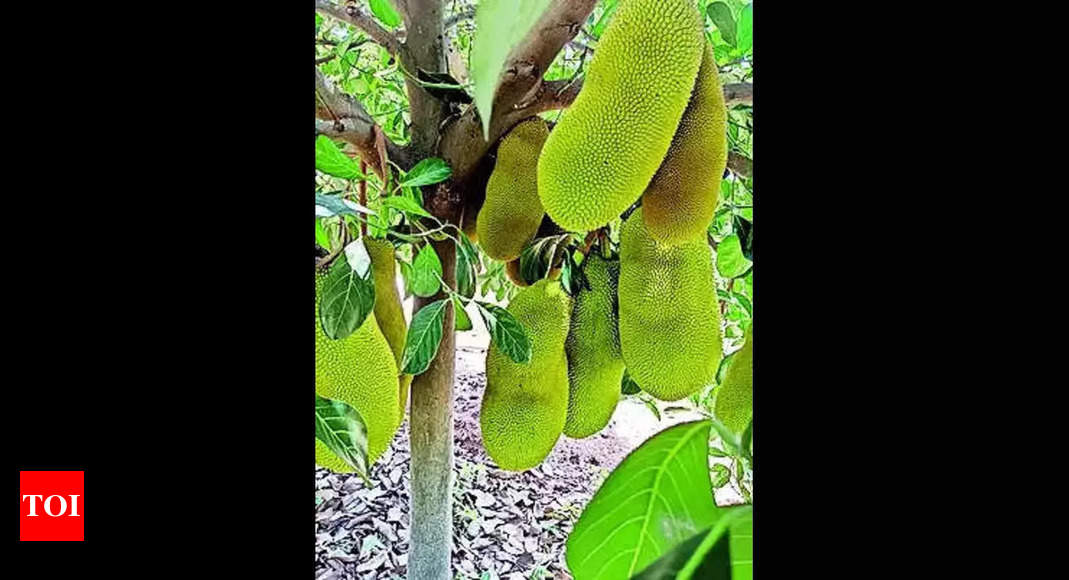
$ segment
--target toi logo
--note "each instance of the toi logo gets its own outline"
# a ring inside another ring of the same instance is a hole
[[[20,541],[84,541],[84,471],[20,471]]]

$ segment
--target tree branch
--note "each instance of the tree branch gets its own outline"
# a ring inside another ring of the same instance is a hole
[[[726,106],[731,107],[735,105],[742,105],[753,106],[753,87],[752,83],[733,83],[731,84],[726,84],[723,88]]]
[[[316,72],[316,92],[317,96],[316,111],[316,130],[318,134],[341,138],[350,143],[356,148],[362,160],[372,167],[378,177],[384,181],[387,168],[383,164],[377,149],[377,140],[381,138],[385,143],[387,156],[403,168],[410,163],[410,156],[406,150],[387,139],[381,130],[359,102],[350,96],[338,90],[317,67]]]
[[[344,7],[340,6],[329,0],[316,0],[316,11],[323,13],[350,24],[365,32],[371,39],[385,48],[389,52],[395,55],[399,54],[403,47],[398,37],[378,24],[373,17],[353,3],[347,3]]]
[[[728,155],[727,164],[727,168],[737,175],[744,178],[748,178],[752,177],[753,163],[752,159],[734,151],[730,151]]]
[[[596,4],[596,0],[555,0],[546,10],[527,36],[509,55],[495,96],[488,140],[483,140],[481,122],[473,105],[443,128],[439,147],[443,156],[453,169],[455,180],[462,182],[471,175],[484,155],[500,137],[518,122],[539,112],[565,106],[564,100],[575,97],[570,90],[558,96],[561,86],[543,83],[543,75],[563,47],[574,39]],[[518,108],[517,104],[526,105]]]

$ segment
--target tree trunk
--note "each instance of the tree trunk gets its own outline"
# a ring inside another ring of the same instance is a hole
[[[408,564],[408,578],[412,580],[451,580],[452,515],[453,451],[453,393],[455,348],[454,313],[451,307],[447,307],[443,323],[443,337],[436,355],[427,371],[415,378],[411,386],[410,431],[411,473],[410,544]],[[455,286],[455,247],[451,240],[432,243],[442,263],[445,283]],[[416,311],[428,304],[446,296],[440,293],[432,298],[416,298],[414,306]]]

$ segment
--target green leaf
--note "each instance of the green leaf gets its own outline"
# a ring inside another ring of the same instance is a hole
[[[730,8],[725,2],[715,2],[708,5],[706,9],[710,19],[720,32],[725,42],[734,47],[736,44],[736,24]]]
[[[640,388],[625,370],[621,383],[621,392],[626,395],[633,395],[642,392]]]
[[[375,215],[371,210],[357,203],[339,196],[322,194],[317,192],[315,195],[316,217],[332,217],[338,215],[356,215],[360,213]]]
[[[722,457],[730,457],[730,455],[724,451],[716,447],[710,446],[709,449],[709,456],[724,458]]]
[[[525,38],[549,4],[551,0],[482,0],[477,7],[475,18],[476,28],[472,41],[470,56],[470,76],[473,86],[473,98],[483,125],[484,139],[488,139],[489,122],[492,116],[492,103],[509,54],[513,48]]]
[[[608,23],[615,12],[618,4],[618,0],[606,0],[604,4],[604,9],[598,20],[591,29],[591,35],[595,38],[599,39]]]
[[[716,464],[712,466],[711,471],[712,485],[714,489],[718,489],[728,484],[731,474],[729,469],[724,464]]]
[[[361,274],[352,267],[348,258],[349,248],[356,244],[363,248],[362,242],[358,240],[346,247],[347,256],[333,261],[323,287],[319,313],[322,328],[327,337],[334,340],[342,339],[357,331],[374,308],[375,294],[370,268]]]
[[[330,251],[330,239],[322,223],[322,219],[318,218],[315,220],[316,238],[316,244],[328,251]]]
[[[722,239],[717,248],[717,268],[721,275],[726,278],[733,278],[744,274],[750,263],[743,255],[739,237],[734,234],[730,234]]]
[[[495,305],[476,301],[477,306],[491,337],[493,345],[515,362],[519,364],[529,364],[532,354],[532,345],[524,327],[505,309]]]
[[[456,255],[455,272],[457,292],[466,298],[473,298],[476,285],[476,278],[474,262],[477,262],[477,256],[474,252],[474,248],[470,248],[470,242],[465,234],[461,234],[459,237],[460,242],[457,246]]]
[[[732,580],[753,580],[753,506],[741,506],[730,510],[742,512],[730,526],[730,546],[729,551],[730,555],[731,575]],[[695,574],[692,578],[699,578]]]
[[[752,579],[752,506],[741,506],[723,510],[723,515],[713,526],[687,540],[632,578],[632,580],[737,580],[741,577],[734,567],[737,561],[750,560],[750,575],[744,577]],[[741,542],[746,541],[747,529],[751,548],[747,555]]]
[[[397,13],[388,0],[369,0],[369,6],[373,15],[390,29],[396,28],[401,22],[401,16]]]
[[[454,295],[452,298],[454,309],[455,321],[454,328],[458,331],[467,331],[473,329],[473,325],[468,315],[458,297]]]
[[[628,456],[609,476],[585,508],[567,541],[566,560],[575,580],[593,580],[601,578],[628,578],[700,531],[714,524],[722,515],[713,502],[713,492],[710,484],[707,455],[710,421],[681,423],[656,434]]]
[[[424,217],[433,217],[414,200],[410,198],[402,196],[391,196],[383,199],[383,205],[396,209],[407,214]]]
[[[421,161],[408,172],[399,184],[404,187],[417,187],[441,182],[451,177],[452,171],[445,161],[439,158],[429,158]]]
[[[737,26],[737,49],[742,55],[748,52],[752,49],[753,41],[753,5],[751,1],[744,7],[740,14]]]
[[[355,471],[364,481],[369,483],[367,477],[367,430],[363,419],[358,411],[343,401],[322,397],[317,394],[315,406],[316,424],[316,438],[323,442],[327,447]]]
[[[358,164],[343,153],[332,140],[322,134],[316,138],[316,169],[326,174],[345,179],[366,179],[365,175],[360,171]]]
[[[403,374],[418,375],[426,371],[437,352],[443,335],[443,324],[445,308],[448,302],[446,298],[431,303],[420,309],[413,317],[407,335],[401,363]]]
[[[425,297],[433,296],[440,290],[440,278],[443,273],[441,261],[431,245],[426,243],[421,249],[413,262],[411,281],[412,291],[416,296]]]

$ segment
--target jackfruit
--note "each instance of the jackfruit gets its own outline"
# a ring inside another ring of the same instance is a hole
[[[753,414],[753,325],[751,321],[744,334],[744,344],[738,353],[734,355],[725,374],[723,382],[718,388],[714,407],[714,413],[718,421],[736,433],[742,433],[746,428]]]
[[[526,364],[515,363],[492,343],[486,359],[487,384],[481,404],[480,421],[483,443],[488,455],[503,469],[514,471],[526,470],[539,464],[552,450],[564,427],[568,402],[568,384],[567,363],[564,347],[573,303],[558,281],[543,279],[522,290],[513,298],[507,309],[524,327],[532,345],[532,359]]]
[[[672,401],[684,398],[713,382],[722,354],[721,318],[715,286],[713,255],[704,235],[677,246],[670,246],[653,240],[643,221],[643,211],[641,207],[624,222],[620,236],[619,325],[622,353],[630,376],[643,390],[661,400]]]
[[[566,230],[586,231],[601,227],[617,217],[641,196],[665,157],[688,102],[701,63],[704,38],[702,18],[693,0],[621,0],[618,8],[600,40],[579,95],[550,134],[538,163],[538,191],[547,214]]]
[[[644,194],[642,204],[645,222],[650,234],[657,240],[670,244],[682,243],[704,233],[713,218],[719,198],[721,182],[727,159],[726,123],[728,118],[711,46],[707,42],[694,90],[667,155]]]
[[[374,311],[377,322],[393,353],[397,367],[400,371],[407,330],[407,326],[396,281],[396,261],[393,245],[385,240],[369,238],[364,238],[371,261],[375,290],[375,298]],[[411,374],[399,374],[399,411],[402,421],[405,413],[409,388],[413,378]]]
[[[319,313],[320,299],[326,272],[316,269],[316,393],[324,397],[341,400],[351,405],[360,413],[366,424],[368,441],[368,465],[372,464],[389,445],[400,423],[398,411],[399,405],[398,373],[393,353],[372,312],[357,330],[342,340],[330,340],[322,330]],[[338,472],[349,472],[353,471],[324,444],[316,439],[316,464]]]
[[[622,379],[625,367],[620,348],[617,320],[617,288],[620,262],[591,254],[584,262],[584,271],[591,289],[582,289],[577,293],[569,333],[566,342],[569,382],[568,413],[563,431],[568,437],[583,438],[592,435],[606,426],[611,418],[619,400]]]
[[[504,137],[498,149],[497,160],[486,187],[486,199],[478,215],[476,224],[477,238],[485,253],[493,259],[507,261],[517,258],[528,241],[532,239],[539,228],[545,213],[537,191],[536,174],[537,159],[549,132],[545,123],[541,118],[535,117],[518,124]]]

